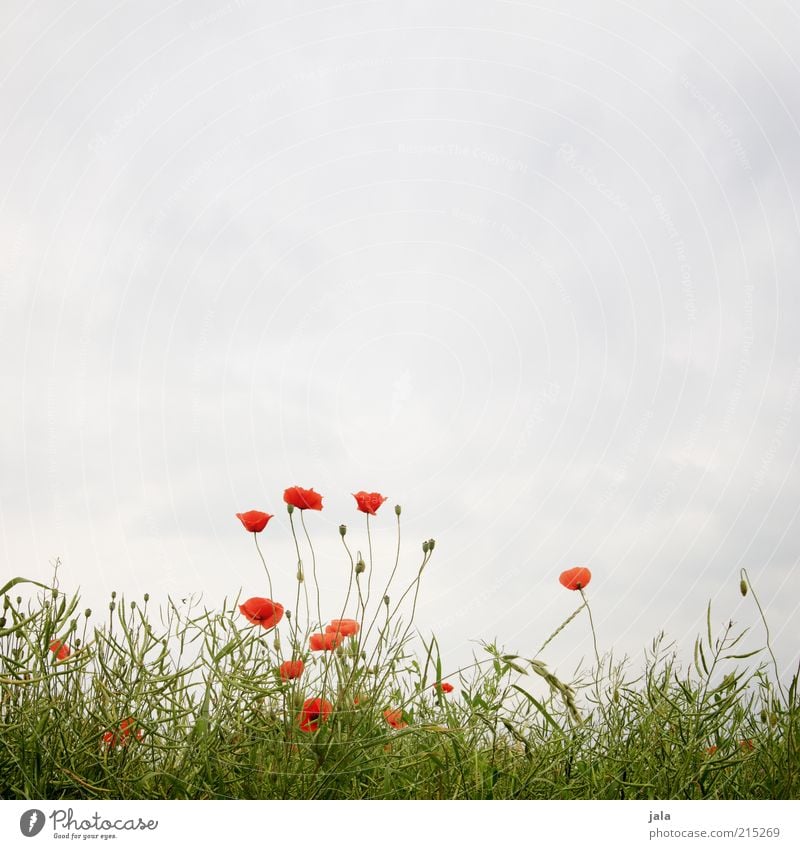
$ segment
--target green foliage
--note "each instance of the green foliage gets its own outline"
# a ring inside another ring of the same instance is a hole
[[[691,669],[679,668],[672,648],[658,638],[646,654],[645,670],[632,679],[625,665],[602,657],[600,667],[568,684],[559,680],[540,659],[509,654],[490,644],[470,668],[448,677],[456,690],[446,695],[437,687],[444,679],[438,643],[432,636],[418,656],[410,650],[409,628],[388,614],[374,635],[349,636],[339,650],[313,655],[302,651],[307,635],[290,631],[289,654],[282,653],[274,632],[244,623],[234,600],[214,612],[168,602],[163,610],[114,598],[107,620],[100,624],[79,610],[79,599],[48,588],[26,603],[5,596],[0,651],[0,798],[66,799],[207,798],[646,799],[798,798],[799,709],[796,677],[784,693],[763,663],[744,670],[736,665],[753,654],[736,650],[742,635],[727,627],[715,638],[709,609],[707,634],[697,640]],[[305,698],[324,698],[332,704],[331,718],[312,733],[300,731],[298,719]],[[302,656],[307,666],[302,678],[282,682],[276,667],[289,656]],[[386,710],[402,710],[405,727],[392,728],[383,716]],[[61,661],[49,647],[54,638],[69,645],[71,654]],[[23,578],[4,587],[27,588]]]

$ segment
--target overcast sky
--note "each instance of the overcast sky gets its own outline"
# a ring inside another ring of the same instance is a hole
[[[556,581],[562,569],[587,564],[600,648],[635,659],[661,628],[688,657],[711,599],[713,622],[751,626],[754,647],[764,635],[752,599],[739,596],[739,568],[747,567],[771,622],[780,666],[787,674],[796,666],[800,540],[800,309],[797,190],[800,183],[800,15],[791,2],[477,2],[473,0],[340,2],[21,2],[6,0],[0,9],[0,355],[3,409],[0,431],[0,575],[47,579],[56,556],[62,558],[61,586],[101,605],[110,591],[162,600],[200,591],[209,606],[229,595],[267,595],[263,570],[235,512],[256,508],[277,514],[261,536],[278,599],[292,606],[296,558],[281,495],[288,485],[313,487],[325,496],[324,510],[307,516],[323,579],[323,617],[337,616],[348,572],[337,529],[345,521],[352,546],[366,550],[363,519],[350,492],[378,490],[390,498],[374,520],[377,583],[394,562],[394,503],[403,504],[403,578],[413,575],[426,537],[438,540],[417,611],[423,633],[435,631],[449,663],[461,662],[485,638],[530,656],[579,601]],[[544,655],[565,676],[592,650],[587,622],[579,618]]]

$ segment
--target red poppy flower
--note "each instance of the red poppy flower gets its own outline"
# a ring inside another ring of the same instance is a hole
[[[379,493],[375,492],[371,493],[361,491],[353,494],[357,502],[357,509],[362,512],[373,515],[375,515],[378,509],[387,499]]]
[[[322,509],[322,496],[311,489],[306,490],[298,486],[293,486],[285,490],[284,495],[284,501],[288,504],[302,510],[307,509],[318,510]]]
[[[358,622],[356,620],[348,619],[343,619],[341,620],[332,620],[331,622],[326,628],[326,633],[337,633],[345,637],[354,635],[358,632],[360,627]]]
[[[266,526],[268,522],[273,516],[270,514],[255,510],[251,510],[244,513],[237,513],[236,515],[240,520],[247,531],[255,533],[261,532]]]
[[[282,605],[267,598],[255,597],[247,600],[239,606],[240,611],[252,624],[256,624],[266,629],[274,628],[283,616],[284,609]]]
[[[753,741],[750,739],[745,739],[740,741],[739,740],[739,745],[742,751],[749,752],[753,751],[755,747]]]
[[[706,754],[709,756],[713,756],[716,752],[718,748],[716,745],[712,745],[706,749]]]
[[[144,731],[140,728],[136,728],[136,724],[133,717],[128,717],[120,722],[117,732],[108,731],[103,734],[102,741],[107,747],[126,746],[133,737],[138,741],[142,740],[144,736]]]
[[[56,659],[60,661],[66,659],[71,654],[71,650],[66,643],[56,640],[54,640],[50,643],[49,650],[56,655]]]
[[[300,677],[302,675],[304,668],[303,660],[288,660],[280,665],[279,669],[280,677],[284,681]]]
[[[568,589],[575,591],[582,589],[587,586],[591,579],[591,573],[589,569],[585,567],[575,567],[562,573],[559,577],[560,583]]]
[[[398,730],[407,727],[407,723],[403,719],[403,710],[394,710],[388,709],[384,711],[384,717],[389,725]]]
[[[332,712],[333,708],[331,704],[323,699],[315,698],[313,699],[308,699],[304,702],[303,707],[298,719],[300,730],[306,732],[313,732],[318,730],[320,724],[326,722]]]
[[[312,651],[328,650],[332,650],[336,648],[340,645],[344,638],[340,632],[327,632],[325,633],[319,633],[311,634],[309,638],[309,646]]]
[[[434,688],[443,693],[451,693],[454,689],[453,685],[448,682],[444,682],[440,683],[434,684]]]

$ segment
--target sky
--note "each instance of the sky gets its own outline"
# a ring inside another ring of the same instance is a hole
[[[345,2],[37,3],[5,0],[0,12],[0,579],[19,575],[46,582],[58,557],[60,586],[98,608],[116,591],[128,599],[202,596],[204,604],[267,594],[262,566],[235,513],[256,508],[276,515],[261,536],[277,599],[292,607],[297,559],[282,495],[287,486],[312,487],[324,495],[323,510],[303,516],[315,546],[325,619],[339,615],[349,569],[337,527],[345,522],[351,548],[367,552],[366,526],[351,493],[377,490],[389,498],[371,522],[376,587],[395,564],[395,503],[403,507],[396,599],[420,567],[422,540],[437,540],[415,613],[420,635],[435,634],[450,670],[490,641],[529,657],[580,602],[557,582],[562,570],[585,564],[600,651],[637,665],[660,630],[687,660],[710,607],[715,634],[731,621],[752,648],[764,644],[764,631],[752,596],[739,595],[740,569],[746,569],[767,617],[782,676],[796,670],[800,539],[800,367],[797,188],[800,184],[800,14],[790,2],[549,2],[444,0]],[[594,655],[588,620],[580,615],[541,655],[564,678]]]

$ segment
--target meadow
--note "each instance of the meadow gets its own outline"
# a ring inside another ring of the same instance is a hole
[[[646,648],[644,666],[635,670],[594,648],[594,664],[564,682],[547,667],[547,647],[579,628],[594,630],[589,594],[592,572],[584,565],[565,571],[552,591],[574,593],[576,608],[531,657],[486,644],[467,668],[444,671],[437,642],[414,631],[414,616],[424,575],[437,547],[433,538],[420,544],[413,567],[401,566],[401,507],[395,507],[397,554],[379,582],[371,553],[370,522],[386,500],[379,493],[355,493],[357,509],[366,516],[368,552],[352,551],[344,524],[339,529],[345,568],[340,600],[320,599],[316,557],[303,513],[323,508],[319,494],[292,486],[284,494],[297,553],[296,597],[282,602],[273,599],[271,575],[258,540],[272,516],[255,510],[236,515],[255,543],[254,558],[264,572],[265,597],[224,599],[218,608],[112,595],[104,611],[83,610],[79,596],[61,591],[56,568],[51,586],[19,577],[0,586],[0,799],[796,799],[800,790],[798,677],[781,683],[762,608],[745,572],[738,576],[741,592],[753,600],[754,624],[764,632],[764,647],[751,653],[740,649],[743,633],[729,625],[716,634],[708,605],[706,630],[695,641],[692,663],[682,664],[662,633]],[[324,619],[322,609],[337,611],[338,619]]]

